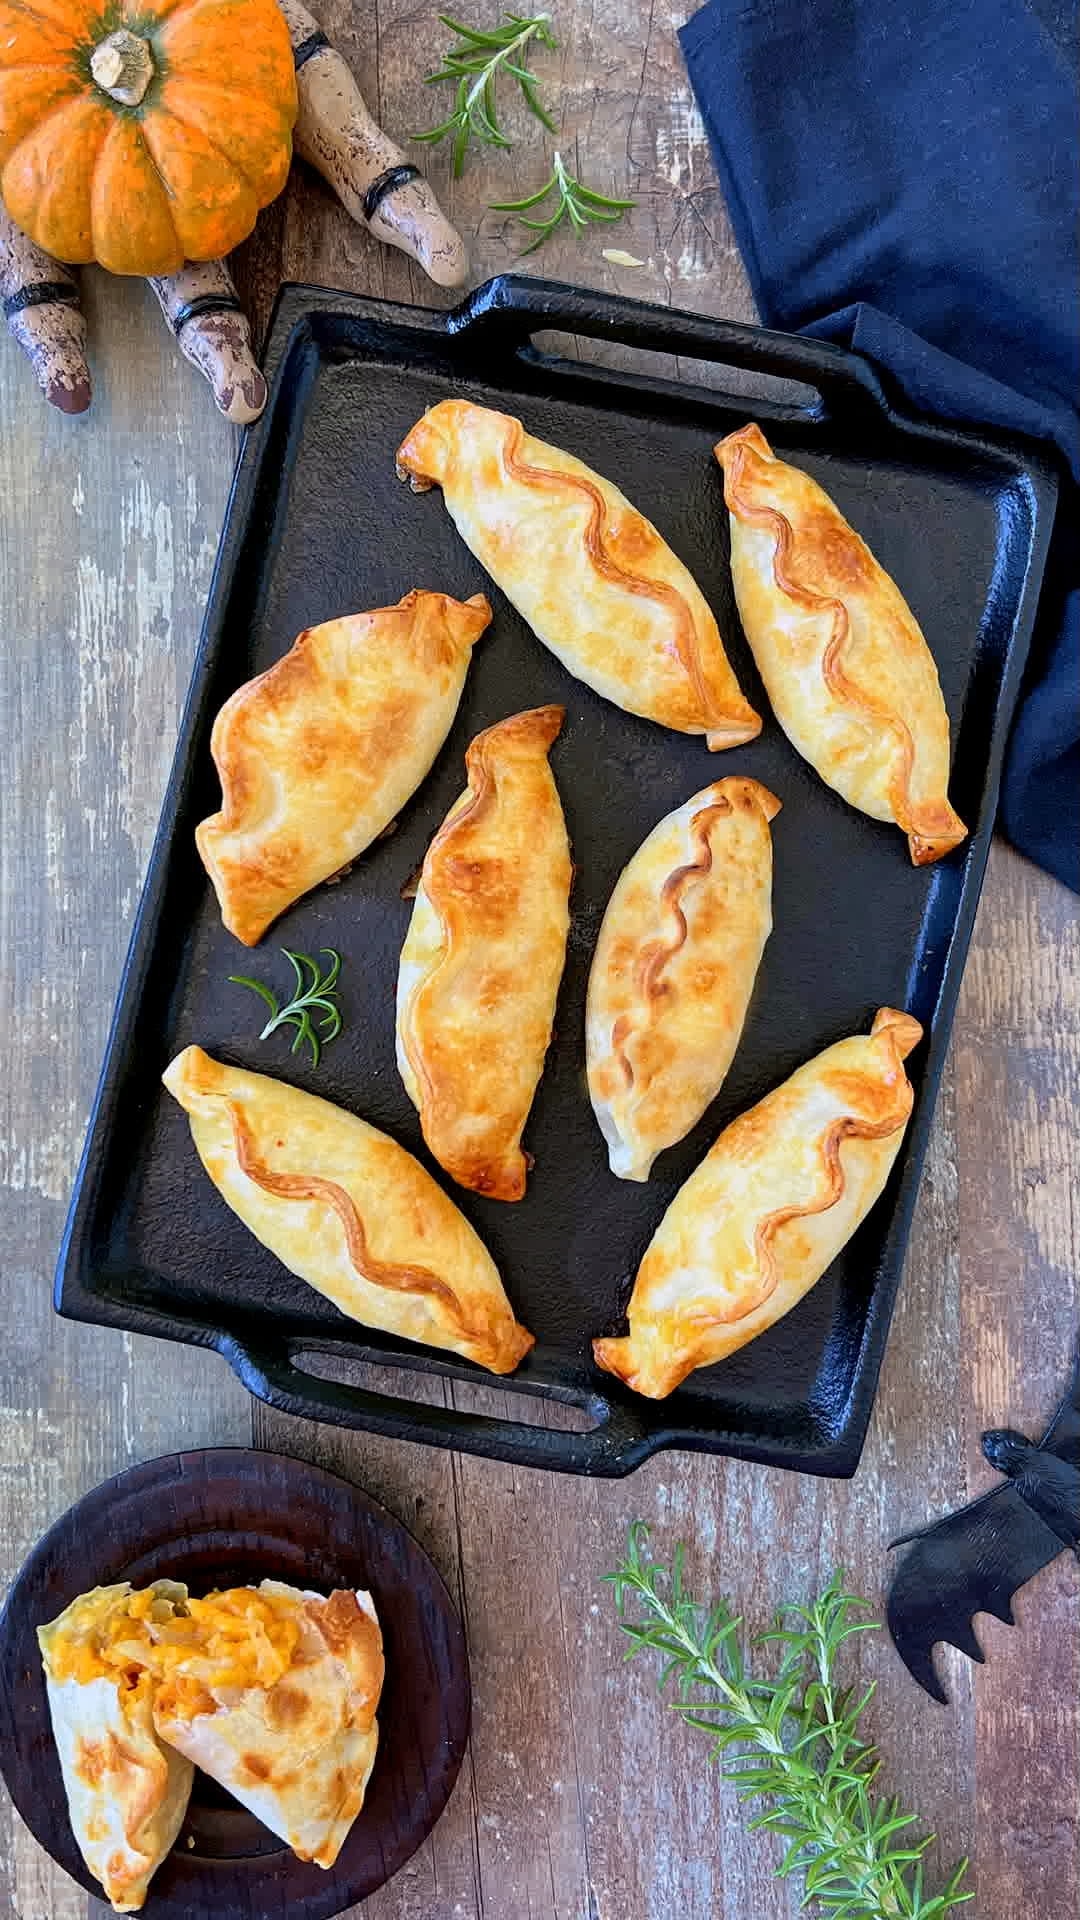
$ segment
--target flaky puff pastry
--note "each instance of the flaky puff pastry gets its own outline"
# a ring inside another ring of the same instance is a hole
[[[781,803],[755,779],[731,775],[700,791],[657,825],[623,871],[605,913],[590,974],[586,1021],[587,1074],[592,1105],[609,1148],[611,1171],[625,1179],[646,1181],[656,1155],[685,1136],[719,1091],[736,1051],[764,945],[771,930],[772,851],[770,825]]]
[[[714,451],[724,473],[725,500],[730,514],[732,572],[741,621],[776,715],[795,748],[846,801],[876,819],[896,823],[906,833],[914,865],[928,864],[964,840],[967,830],[947,799],[950,758],[949,724],[935,663],[913,614],[895,584],[817,482],[774,456],[760,428],[752,423],[721,442]]]
[[[427,851],[400,963],[397,998],[397,1057],[404,1084],[420,1115],[424,1137],[433,1155],[458,1183],[496,1200],[515,1201],[524,1195],[528,1163],[520,1142],[548,1049],[566,950],[572,866],[563,812],[546,756],[563,723],[564,709],[551,705],[511,716],[477,736],[466,751],[467,784]]]
[[[481,594],[464,604],[445,594],[414,590],[395,606],[333,620],[303,632],[280,662],[233,694],[216,718],[210,743],[222,786],[222,808],[196,829],[197,848],[216,890],[225,925],[243,944],[254,945],[277,916],[301,896],[348,865],[386,829],[426,775],[454,720],[474,644],[490,622],[491,608]]]
[[[418,421],[398,450],[398,469],[419,491],[436,484],[463,539],[540,638],[573,674],[618,706],[678,731],[705,735],[710,749],[726,748],[756,737],[762,722],[740,692],[712,614],[690,573],[653,527],[612,484],[568,453],[528,435],[519,419],[460,400],[441,401]]]
[[[492,1259],[467,1221],[427,1172],[398,1144],[356,1116],[267,1076],[221,1065],[192,1045],[174,1059],[163,1076],[165,1085],[188,1114],[195,1146],[212,1182],[245,1225],[286,1267],[362,1324],[461,1355],[497,1373],[510,1373],[533,1343],[533,1337],[516,1322]]]
[[[914,1099],[902,1062],[923,1035],[920,1023],[905,1013],[886,1008],[877,1013],[870,1036],[850,1037],[828,1048],[728,1126],[668,1207],[639,1268],[628,1310],[630,1336],[593,1341],[597,1363],[649,1398],[665,1398],[693,1370],[727,1357],[784,1316],[820,1278],[878,1199],[899,1149]]]

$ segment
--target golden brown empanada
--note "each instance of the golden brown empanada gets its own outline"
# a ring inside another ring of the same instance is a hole
[[[587,1080],[596,1116],[609,1147],[611,1170],[622,1178],[646,1181],[656,1155],[682,1138],[699,1119],[721,1087],[737,1048],[762,952],[771,929],[772,848],[769,825],[781,804],[766,788],[746,776],[729,776],[702,790],[659,823],[623,871],[605,913],[590,974],[586,1023]]]
[[[914,616],[895,584],[826,494],[806,473],[776,458],[758,426],[751,424],[724,439],[714,451],[724,471],[725,499],[730,512],[732,573],[742,623],[777,718],[797,750],[846,801],[878,820],[896,822],[907,835],[913,863],[922,865],[938,859],[966,837],[966,829],[948,802],[949,724],[934,660]]]
[[[493,1261],[468,1222],[420,1164],[397,1143],[359,1118],[272,1078],[220,1064],[192,1045],[175,1058],[162,1078],[189,1116],[194,1142],[207,1172],[235,1214],[289,1269],[362,1324],[457,1353],[497,1373],[511,1372],[534,1341],[516,1322]]]
[[[401,957],[397,998],[397,1060],[407,1091],[419,1111],[425,1140],[437,1160],[460,1184],[496,1200],[515,1201],[524,1195],[528,1161],[519,1144],[547,1053],[565,958],[572,868],[562,807],[546,757],[565,716],[554,704],[512,716],[477,735],[466,752],[468,784],[428,848]]]
[[[719,750],[749,740],[760,731],[761,720],[743,697],[726,656],[715,620],[694,580],[654,528],[613,485],[568,453],[527,435],[520,420],[458,399],[440,402],[418,421],[398,450],[398,469],[420,490],[437,483],[462,538],[540,638],[577,677],[620,707],[678,731],[706,735],[708,747]]]
[[[886,1008],[877,1013],[870,1036],[850,1037],[828,1048],[728,1126],[668,1207],[638,1270],[628,1310],[630,1336],[593,1341],[596,1362],[635,1390],[654,1399],[667,1396],[693,1369],[708,1365],[736,1351],[786,1314],[820,1278],[878,1199],[899,1149],[914,1099],[902,1062],[922,1036],[921,1026],[912,1016]]]
[[[304,631],[281,661],[234,692],[215,720],[210,746],[222,784],[223,808],[196,829],[197,848],[218,895],[225,926],[248,946],[257,942],[273,920],[298,898],[348,865],[388,827],[429,770],[451,726],[460,698],[473,646],[490,622],[491,609],[482,595],[462,603],[444,594],[415,590],[395,606],[337,619]]]
[[[194,1771],[192,1764],[162,1741],[153,1721],[154,1676],[130,1657],[130,1641],[161,1629],[185,1610],[186,1587],[163,1579],[136,1593],[127,1582],[98,1588],[78,1596],[54,1621],[37,1627],[51,1722],[67,1799],[72,1830],[84,1860],[117,1913],[137,1912],[143,1907],[151,1878],[175,1841],[187,1811]]]

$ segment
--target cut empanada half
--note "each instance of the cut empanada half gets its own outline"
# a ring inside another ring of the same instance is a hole
[[[466,752],[467,786],[435,835],[424,862],[400,964],[397,1000],[397,1057],[404,1084],[419,1113],[430,1151],[458,1183],[495,1200],[516,1201],[524,1195],[528,1162],[520,1142],[549,1047],[566,950],[572,865],[562,808],[547,756],[565,717],[561,706],[547,706],[511,716],[476,736]]]
[[[208,1175],[234,1213],[287,1268],[361,1324],[463,1356],[497,1373],[510,1373],[533,1344],[533,1336],[516,1322],[494,1262],[470,1224],[418,1161],[393,1140],[352,1113],[273,1078],[221,1064],[193,1045],[176,1057],[163,1076],[165,1085],[188,1114],[195,1146]]]
[[[154,1677],[136,1656],[151,1627],[161,1627],[186,1614],[186,1587],[164,1579],[137,1593],[127,1582],[95,1589],[77,1597],[55,1620],[38,1628],[52,1730],[60,1764],[73,1834],[88,1868],[117,1913],[137,1912],[143,1907],[151,1879],[175,1841],[187,1811],[194,1771],[191,1763],[160,1738],[153,1721]]]
[[[671,1393],[693,1370],[724,1359],[773,1325],[796,1305],[823,1275],[877,1200],[897,1157],[912,1108],[913,1092],[902,1063],[923,1035],[917,1019],[885,1007],[876,1015],[870,1035],[846,1038],[827,1048],[728,1126],[670,1203],[640,1264],[628,1308],[630,1335],[593,1341],[596,1362],[642,1395],[659,1399]]]
[[[376,1714],[384,1678],[383,1640],[371,1596],[365,1592],[335,1591],[328,1597],[266,1579],[256,1588],[232,1588],[189,1603],[197,1635],[172,1663],[155,1696],[154,1720],[161,1737],[226,1789],[303,1860],[331,1869],[362,1807],[380,1736]]]
[[[246,945],[255,944],[273,921],[301,896],[347,867],[389,827],[430,769],[457,712],[473,647],[490,622],[492,609],[481,594],[464,603],[442,593],[413,590],[395,606],[332,620],[302,632],[287,654],[266,672],[238,689],[217,714],[210,745],[222,785],[222,807],[195,830],[198,850],[217,894],[225,926]]]
[[[710,749],[726,748],[751,739],[760,731],[761,720],[743,696],[728,660],[715,619],[692,575],[653,526],[611,482],[565,451],[531,436],[517,418],[461,400],[439,402],[416,423],[397,452],[398,471],[420,491],[437,484],[461,537],[536,634],[575,676],[613,703],[633,713],[688,734],[704,734]]]
[[[591,1102],[608,1145],[612,1172],[624,1179],[646,1181],[657,1154],[684,1138],[719,1092],[737,1049],[762,953],[772,925],[772,849],[770,825],[781,803],[754,778],[729,775],[694,795],[655,827],[621,874],[604,916],[590,974],[586,1021],[587,1073]]]
[[[714,451],[724,473],[724,494],[730,517],[732,575],[742,624],[776,716],[796,749],[847,802],[878,820],[894,822],[904,831],[916,866],[935,861],[965,839],[967,830],[949,802],[950,740],[949,721],[933,656],[913,613],[896,585],[826,493],[808,474],[776,457],[759,427],[752,423],[723,440]]]

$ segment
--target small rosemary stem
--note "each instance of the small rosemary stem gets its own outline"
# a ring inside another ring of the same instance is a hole
[[[550,14],[544,13],[534,17],[505,47],[499,49],[481,70],[466,97],[466,108],[470,113],[500,65],[519,48],[527,44],[541,25],[550,20]]]
[[[862,1867],[859,1890],[861,1896],[870,1895],[876,1900],[882,1912],[888,1914],[900,1914],[901,1910],[894,1893],[887,1885],[883,1887],[878,1884],[879,1876],[874,1864],[871,1844],[865,1833],[853,1832],[853,1843],[857,1861],[861,1859]],[[815,1624],[816,1658],[817,1672],[825,1718],[822,1730],[834,1755],[838,1747],[835,1696],[829,1654],[824,1636]]]
[[[755,1725],[759,1724],[760,1718],[749,1695],[735,1685],[711,1657],[705,1654],[696,1639],[684,1627],[680,1619],[668,1609],[658,1595],[650,1593],[649,1599],[668,1630],[693,1658],[703,1679],[716,1688],[730,1705],[732,1710]],[[767,1728],[762,1728],[762,1742],[771,1752],[782,1753],[787,1751],[773,1737]]]

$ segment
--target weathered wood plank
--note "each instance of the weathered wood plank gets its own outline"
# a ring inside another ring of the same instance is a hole
[[[994,860],[994,920],[983,914],[965,983],[963,1018],[953,1055],[967,1126],[959,1212],[962,1348],[965,1358],[964,1435],[972,1493],[993,1481],[978,1449],[978,1435],[988,1425],[1015,1424],[1037,1438],[1063,1390],[1080,1317],[1076,1199],[1080,1184],[1077,1114],[1080,1109],[1080,919],[1073,899],[1002,848]],[[1080,1799],[1080,1580],[1075,1562],[1065,1555],[1020,1594],[1015,1630],[984,1617],[976,1624],[988,1661],[976,1678],[974,1723],[976,1816],[971,1842],[989,1910],[1070,1920],[1080,1906],[1077,1812]]]
[[[976,1439],[986,1421],[1010,1417],[1035,1429],[1059,1392],[1076,1311],[1079,912],[1071,898],[1000,849],[991,865],[870,1443],[855,1483],[828,1486],[714,1460],[665,1456],[622,1485],[567,1481],[254,1413],[256,1439],[351,1474],[410,1524],[443,1571],[467,1619],[476,1692],[474,1745],[449,1811],[416,1861],[361,1909],[366,1920],[788,1920],[796,1896],[767,1877],[773,1843],[744,1834],[731,1795],[706,1768],[699,1742],[657,1700],[646,1668],[624,1670],[602,1572],[617,1560],[631,1517],[650,1518],[658,1553],[685,1536],[703,1589],[727,1593],[754,1624],[840,1564],[879,1608],[889,1538],[989,1482]],[[6,607],[0,788],[12,810],[0,870],[0,1011],[20,1029],[20,1055],[2,1093],[0,1200],[17,1306],[0,1360],[5,1429],[0,1486],[0,1552],[11,1567],[52,1514],[110,1469],[175,1445],[246,1438],[253,1415],[222,1364],[207,1356],[56,1324],[47,1308],[48,1277],[201,612],[234,446],[195,373],[173,359],[148,293],[89,277],[97,398],[85,423],[48,416],[13,350],[0,343],[6,431],[0,451],[0,570]],[[1025,1595],[1017,1630],[986,1629],[987,1668],[948,1658],[949,1712],[916,1694],[883,1636],[859,1642],[856,1670],[880,1683],[873,1717],[887,1778],[940,1832],[941,1859],[977,1854],[980,1914],[1072,1920],[1080,1900],[1076,1799],[1079,1733],[1075,1570],[1063,1560]],[[526,270],[745,319],[752,306],[678,56],[672,13],[644,18],[623,0],[559,12],[561,148],[594,184],[640,201],[623,224],[576,244],[560,235]],[[433,305],[442,301],[412,264],[353,227],[319,180],[299,173],[236,264],[262,323],[280,278],[309,279]],[[346,0],[332,0],[323,19],[359,70],[370,104],[397,138],[435,118],[442,96],[422,84],[443,32],[417,0],[388,0],[362,20]],[[552,144],[514,107],[515,151],[481,158],[453,185],[445,149],[426,154],[432,180],[471,244],[474,282],[516,262],[514,223],[485,209],[540,184]],[[36,1920],[75,1920],[88,1906],[7,1812],[0,1828],[0,1908]],[[610,267],[603,246],[626,248],[643,267]],[[483,0],[469,17],[494,20],[499,6]]]
[[[0,658],[0,775],[5,827],[0,855],[0,1020],[11,1040],[0,1095],[0,1221],[10,1308],[0,1359],[0,1555],[5,1583],[36,1535],[77,1496],[120,1466],[172,1447],[249,1437],[248,1401],[222,1364],[197,1353],[56,1321],[50,1309],[51,1274],[112,1003],[174,741],[178,706],[189,672],[235,448],[233,431],[215,415],[197,375],[175,357],[145,288],[88,275],[85,289],[97,382],[93,413],[74,422],[46,408],[7,335],[0,342],[0,550],[5,642]],[[86,1911],[86,1897],[41,1855],[4,1798],[0,1839],[0,1911],[37,1920],[72,1920]]]

